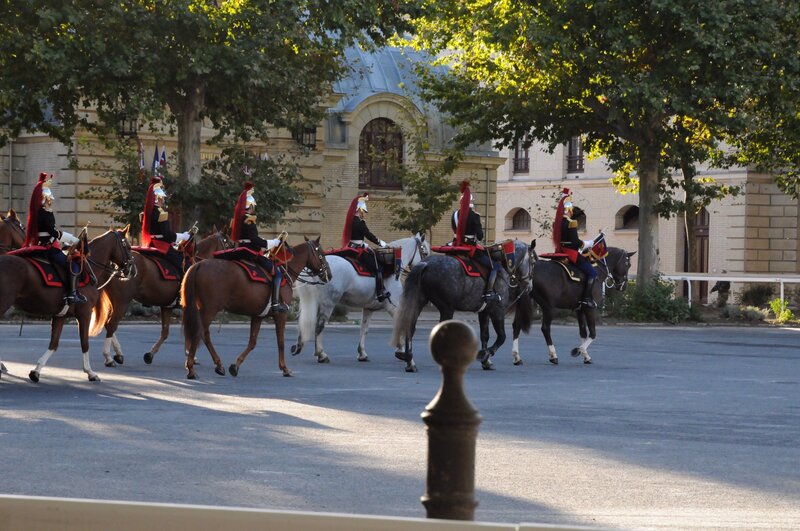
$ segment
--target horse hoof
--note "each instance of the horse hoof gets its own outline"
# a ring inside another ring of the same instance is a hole
[[[405,368],[405,372],[410,373],[416,373],[417,371],[417,367],[415,366],[406,366]]]
[[[551,364],[558,365],[559,363],[558,358],[550,358],[549,360]]]
[[[406,355],[406,353],[404,352],[396,351],[395,354],[394,354],[397,359],[404,362],[407,362]]]
[[[301,346],[300,348],[297,344],[291,346],[290,351],[293,356],[296,355],[300,354],[301,350]]]
[[[364,355],[363,357],[361,356],[360,355],[357,359],[357,361],[362,362],[368,362],[370,361],[368,357],[369,356]]]
[[[287,369],[283,371],[283,376],[286,377],[293,377],[291,370]]]
[[[484,362],[481,364],[484,371],[485,370],[490,371],[495,370],[492,363],[487,361],[488,362]]]
[[[586,364],[591,364],[593,363],[591,359],[584,359],[583,363]]]
[[[580,355],[580,351],[578,347],[576,347],[571,350],[571,355],[572,357],[576,357]]]
[[[112,368],[117,366],[117,364],[113,359],[109,359],[104,362],[105,367],[109,367]]]
[[[145,363],[149,365],[150,364],[152,363],[153,359],[154,358],[152,353],[150,352],[148,352],[144,354],[143,358]]]
[[[29,372],[29,378],[32,382],[37,383],[39,382],[39,374],[37,371],[33,370]]]
[[[216,365],[214,370],[217,375],[224,376],[226,374],[224,366],[220,364]],[[238,367],[234,364],[230,364],[229,370],[232,376],[238,376]]]
[[[7,373],[8,371],[5,365],[1,363],[0,364],[0,373]]]
[[[187,379],[194,380],[198,379],[197,378],[197,375],[195,371],[189,371],[187,374]]]
[[[116,363],[120,365],[124,365],[124,356],[120,354],[118,354],[113,357],[113,358]]]
[[[98,375],[94,374],[96,375],[90,375],[88,379],[93,382],[97,382],[101,381]]]
[[[523,364],[523,360],[521,359],[519,359],[515,361],[514,360],[513,365],[518,366],[524,365]]]

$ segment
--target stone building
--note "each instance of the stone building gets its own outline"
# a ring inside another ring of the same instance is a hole
[[[288,213],[281,227],[263,227],[262,232],[288,230],[292,242],[305,235],[310,237],[320,235],[325,248],[339,246],[345,213],[353,197],[360,193],[370,192],[368,225],[376,235],[387,241],[410,235],[391,229],[390,202],[406,200],[398,180],[379,155],[390,149],[399,163],[411,165],[435,162],[454,133],[437,111],[428,107],[417,97],[412,62],[423,58],[419,55],[387,47],[370,53],[353,48],[346,53],[351,74],[337,83],[327,103],[326,119],[321,123],[302,131],[274,130],[267,145],[254,145],[252,150],[272,156],[287,155],[300,162],[306,190],[304,202],[293,212]],[[80,198],[91,188],[107,184],[92,165],[99,160],[113,165],[111,156],[98,150],[91,137],[83,135],[74,139],[73,149],[77,156],[77,169],[70,169],[66,146],[42,134],[24,134],[0,150],[0,205],[14,208],[25,216],[30,193],[40,171],[53,172],[56,176],[53,190],[57,198],[57,222],[67,230],[73,231],[90,221],[93,236],[109,225],[110,217],[94,201]],[[452,176],[452,182],[470,179],[477,208],[486,219],[487,238],[494,239],[496,171],[503,162],[490,146],[474,146]],[[145,162],[149,168],[153,145],[166,146],[167,154],[177,149],[177,140],[165,130],[158,133],[139,131],[139,137],[145,146]],[[432,241],[440,245],[453,237],[446,215],[433,232]],[[216,156],[220,149],[202,143],[201,159],[207,160]],[[421,161],[414,154],[415,141],[426,145]],[[202,140],[210,138],[214,131],[204,128]]]

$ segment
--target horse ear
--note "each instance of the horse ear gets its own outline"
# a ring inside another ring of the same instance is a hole
[[[531,240],[530,248],[533,249],[535,249],[536,243],[536,239],[532,239],[534,240]]]
[[[315,239],[315,240],[317,244],[320,244],[321,235],[319,236]]]
[[[424,232],[423,231],[420,235],[420,241],[423,242],[426,240],[426,233]]]
[[[215,233],[219,232],[215,223],[212,226],[212,234]]]
[[[627,254],[628,258],[629,258],[634,255],[635,255],[637,251],[632,251],[634,252],[628,252]]]
[[[309,241],[309,239],[305,234],[304,236],[304,241],[307,242]]]
[[[128,224],[120,231],[125,235],[127,235],[130,229],[130,224]]]
[[[18,218],[18,216],[16,212],[13,208],[11,208],[8,210],[7,217],[13,220],[17,220]]]

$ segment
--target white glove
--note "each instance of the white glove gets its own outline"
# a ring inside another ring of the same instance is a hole
[[[592,248],[594,244],[594,240],[584,240],[581,248],[581,252],[583,252],[587,251]]]
[[[382,247],[388,247],[388,245],[385,241],[381,240],[379,240],[379,246]]]
[[[281,242],[282,241],[278,238],[274,239],[265,240],[267,241],[267,249],[270,250],[278,246]]]
[[[176,233],[176,243],[189,240],[190,236],[191,235],[187,232]]]
[[[79,239],[73,235],[63,230],[60,241],[64,245],[70,246],[79,242]]]

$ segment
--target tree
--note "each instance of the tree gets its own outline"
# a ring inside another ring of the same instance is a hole
[[[439,61],[450,66],[446,74],[428,73],[424,85],[426,95],[460,124],[460,143],[495,140],[507,146],[525,135],[546,142],[552,148],[582,134],[589,151],[606,156],[612,168],[635,167],[638,173],[640,201],[639,276],[642,285],[649,284],[658,272],[658,215],[665,157],[673,157],[694,140],[678,133],[687,119],[708,129],[711,146],[725,135],[736,136],[744,130],[748,117],[737,112],[755,99],[765,98],[771,83],[782,75],[775,57],[796,52],[796,44],[779,31],[789,18],[796,17],[797,7],[781,0],[721,0],[712,6],[675,0],[631,0],[497,3],[478,0],[428,0],[418,21],[414,44],[440,55]]]
[[[381,44],[396,31],[405,31],[412,1],[308,0],[9,0],[0,7],[0,126],[6,132],[1,139],[18,135],[21,130],[43,131],[69,144],[78,127],[104,134],[113,133],[121,117],[136,115],[143,121],[165,120],[177,129],[179,178],[197,183],[201,176],[200,159],[201,126],[206,119],[218,133],[215,140],[264,138],[269,126],[286,127],[321,116],[323,100],[329,93],[331,83],[345,72],[342,50],[354,44]],[[95,107],[99,120],[93,121],[82,110]]]

